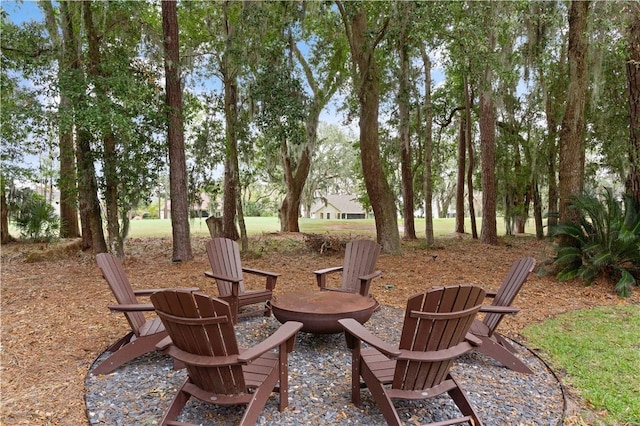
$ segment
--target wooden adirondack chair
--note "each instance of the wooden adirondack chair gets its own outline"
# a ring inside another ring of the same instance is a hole
[[[248,405],[240,424],[253,426],[272,392],[279,392],[279,410],[283,411],[288,406],[288,353],[293,350],[296,333],[303,325],[298,322],[286,322],[272,335],[254,347],[245,350],[239,349],[235,336],[230,305],[226,301],[201,294],[178,290],[163,290],[152,295],[151,300],[170,337],[159,343],[158,348],[186,365],[188,375],[165,413],[160,425],[187,424],[174,422],[191,396],[208,403],[226,405]],[[271,352],[272,348],[279,348],[277,353]]]
[[[367,386],[389,425],[400,425],[401,421],[393,404],[392,399],[424,400],[447,392],[461,411],[464,417],[432,424],[440,426],[467,422],[477,426],[482,423],[463,390],[449,372],[455,358],[472,350],[478,342],[468,331],[486,293],[481,288],[468,285],[445,287],[434,287],[423,293],[415,295],[408,300],[399,347],[391,346],[369,332],[364,326],[352,319],[338,320],[344,328],[348,346],[352,352],[352,401],[356,406],[360,406],[360,387]],[[360,342],[364,342],[372,347],[362,349]],[[360,385],[360,376],[365,381]]]
[[[158,289],[133,290],[127,276],[119,259],[110,253],[101,253],[96,255],[97,264],[100,268],[103,276],[109,285],[118,303],[117,305],[110,305],[109,309],[114,312],[123,312],[131,328],[130,332],[113,344],[107,350],[113,353],[93,370],[92,374],[97,375],[110,373],[128,361],[155,350],[155,345],[161,340],[168,336],[159,318],[145,319],[144,311],[154,312],[153,304],[149,303],[143,304],[138,302],[137,296],[149,296]],[[195,291],[199,288],[191,288],[190,291]]]
[[[380,245],[373,241],[369,240],[357,240],[347,243],[345,253],[344,262],[342,266],[331,267],[315,271],[317,283],[321,290],[341,291],[345,292],[358,293],[364,296],[368,295],[371,283],[373,279],[381,275],[381,271],[375,271],[376,263],[381,250]],[[340,288],[330,288],[326,286],[326,282],[327,274],[342,271],[342,280]]]
[[[233,240],[225,238],[213,238],[206,242],[206,250],[212,271],[205,272],[205,276],[215,279],[218,289],[219,297],[230,304],[232,311],[233,322],[236,323],[238,317],[244,317],[258,314],[271,315],[270,305],[266,304],[272,297],[272,293],[275,288],[277,279],[280,274],[250,268],[242,267],[238,244]],[[265,288],[260,290],[245,290],[243,272],[266,277]],[[241,307],[259,303],[263,303],[263,308],[238,313]]]
[[[532,370],[515,355],[515,348],[502,336],[495,331],[506,314],[516,314],[520,309],[510,306],[529,275],[534,269],[536,262],[533,257],[527,257],[513,263],[497,292],[487,292],[487,297],[494,299],[492,304],[481,308],[480,312],[485,314],[482,320],[476,319],[471,328],[471,333],[482,340],[483,344],[477,350],[495,359],[514,371],[531,374]]]

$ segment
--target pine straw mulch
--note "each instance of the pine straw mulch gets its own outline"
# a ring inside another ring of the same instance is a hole
[[[123,315],[110,313],[107,308],[114,300],[91,254],[79,252],[77,241],[47,245],[12,243],[2,247],[1,317],[2,345],[0,349],[2,398],[0,425],[78,425],[87,423],[84,400],[84,379],[90,365],[109,345],[129,330]],[[380,303],[403,309],[408,297],[431,286],[460,283],[477,283],[488,289],[496,289],[513,261],[530,254],[542,265],[552,255],[550,244],[527,237],[504,238],[498,246],[490,246],[459,236],[439,240],[436,248],[424,249],[421,242],[403,243],[403,256],[381,255],[377,265],[384,275],[373,283],[372,292]],[[640,290],[626,301],[613,294],[611,284],[602,282],[585,288],[579,282],[559,283],[551,277],[532,274],[515,302],[523,311],[501,324],[501,332],[522,341],[519,331],[525,325],[564,312],[593,306],[640,302]],[[325,245],[322,254],[309,248],[313,239],[295,235],[261,235],[251,239],[251,253],[242,259],[245,266],[280,272],[276,293],[300,289],[314,289],[313,270],[340,264],[342,255],[333,243]],[[208,268],[203,237],[193,237],[194,261],[171,264],[171,242],[170,238],[134,239],[127,241],[125,267],[134,288],[196,286],[208,294],[217,294],[214,284],[202,275]],[[566,424],[584,423],[579,414],[567,418]],[[247,277],[249,288],[262,284]],[[588,412],[583,404],[579,409],[583,416]]]

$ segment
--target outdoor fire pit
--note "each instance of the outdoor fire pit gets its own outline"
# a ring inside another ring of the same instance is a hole
[[[298,321],[303,323],[302,331],[320,334],[330,334],[342,332],[343,328],[337,321],[345,318],[352,318],[363,324],[370,319],[373,313],[379,306],[378,302],[371,296],[362,296],[358,294],[335,291],[321,291],[319,292],[295,292],[273,296],[270,302],[273,314],[277,320],[283,323],[287,321]]]

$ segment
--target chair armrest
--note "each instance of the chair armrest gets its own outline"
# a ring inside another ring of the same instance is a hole
[[[361,276],[358,278],[363,281],[366,280],[368,281],[378,277],[382,275],[382,271],[378,270],[377,270],[372,273],[367,275]]]
[[[166,290],[168,289],[166,288],[158,288],[154,289],[145,289],[133,290],[135,296],[149,296],[154,293],[159,291]],[[196,287],[181,287],[178,289],[192,292],[196,292],[200,290],[200,288]]]
[[[395,358],[399,356],[402,352],[395,347],[390,345],[368,331],[364,326],[354,319],[350,318],[338,320],[338,321],[344,328],[345,332],[359,340],[363,341],[377,349],[388,357]]]
[[[204,273],[206,277],[217,279],[234,283],[238,283],[242,280],[236,277],[230,277],[214,273],[210,271],[205,271]]]
[[[479,338],[470,332],[466,334],[465,339],[468,342],[472,345],[477,347],[478,346],[482,345],[483,341]]]
[[[113,311],[120,312],[138,312],[155,311],[153,304],[127,304],[109,305],[108,308]]]
[[[360,289],[359,293],[363,296],[367,296],[369,292],[370,286],[373,279],[382,275],[382,271],[377,270],[372,273],[367,275],[361,276],[358,278],[360,281]]]
[[[242,270],[247,273],[260,276],[266,277],[266,283],[265,288],[268,290],[274,290],[275,288],[277,279],[281,274],[272,272],[259,270],[256,269],[243,267]]]
[[[313,273],[317,275],[325,274],[330,273],[341,271],[343,270],[344,266],[336,266],[334,267],[325,268],[323,269],[314,271]]]
[[[509,306],[497,306],[489,305],[487,306],[482,306],[479,312],[487,313],[508,314],[514,314],[519,313],[520,309],[515,307]]]
[[[141,289],[135,290],[134,288],[133,292],[135,296],[149,296],[154,293],[165,289],[161,288],[156,288],[154,289]]]
[[[341,271],[345,268],[342,266],[337,266],[333,267],[326,268],[312,272],[316,275],[316,279],[318,287],[322,289],[326,288],[326,276],[327,274]]]
[[[265,340],[241,353],[238,357],[238,361],[241,362],[247,363],[257,358],[266,352],[286,342],[295,336],[298,331],[302,328],[303,324],[299,322],[292,321],[288,321],[282,325],[271,335]],[[289,345],[292,350],[294,345]]]
[[[265,271],[251,268],[243,267],[242,268],[243,272],[249,273],[262,276],[273,277],[279,277],[281,274],[268,271]]]
[[[463,341],[457,345],[446,349],[427,351],[419,351],[401,350],[401,355],[396,359],[401,360],[415,361],[422,362],[438,362],[443,361],[457,357],[474,349],[473,347],[469,342]]]

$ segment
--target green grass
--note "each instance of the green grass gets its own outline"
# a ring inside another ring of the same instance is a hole
[[[302,233],[331,233],[336,234],[375,235],[375,223],[373,219],[335,220],[328,220],[300,218],[299,225]],[[132,220],[128,237],[136,238],[145,237],[171,237],[171,219],[144,219],[142,220]],[[245,221],[248,235],[279,232],[280,226],[278,217],[246,217]],[[455,228],[455,218],[447,218],[445,219],[434,219],[434,233],[436,237],[452,233]],[[190,219],[191,235],[209,235],[207,226],[204,218]],[[425,238],[425,219],[416,218],[415,223],[417,238]],[[498,235],[505,235],[504,224],[502,218],[497,218]],[[9,233],[15,237],[19,237],[20,233],[13,223],[9,223]],[[535,233],[533,221],[529,221],[526,232]],[[465,223],[465,232],[471,233],[470,219],[466,218]],[[477,229],[480,234],[482,220],[477,218]],[[402,226],[401,218],[397,223]]]
[[[375,235],[375,224],[373,219],[335,220],[327,220],[300,218],[299,225],[302,233],[325,233]],[[129,237],[162,237],[171,236],[171,223],[169,219],[148,219],[144,220],[135,220],[131,221]],[[278,217],[246,217],[245,221],[248,235],[266,233],[279,232],[280,228]],[[434,219],[434,233],[436,237],[451,233],[455,230],[455,218]],[[208,235],[208,229],[204,218],[190,219],[191,234],[196,235]],[[415,227],[418,238],[425,238],[425,219],[415,219]],[[497,221],[498,235],[504,235],[504,223],[500,217]],[[465,229],[467,233],[471,232],[470,220],[466,219],[465,224]],[[532,224],[525,230],[531,233],[536,232]],[[481,220],[477,219],[478,233],[481,228]],[[402,225],[401,219],[398,225]]]
[[[564,371],[569,375],[566,379],[576,390],[598,412],[606,413],[604,420],[609,424],[640,425],[640,377],[638,373],[640,366],[640,307],[636,305],[620,305],[585,309],[565,314],[525,328],[522,333],[527,337],[530,346],[539,348],[548,354],[555,369]]]

